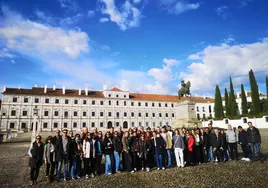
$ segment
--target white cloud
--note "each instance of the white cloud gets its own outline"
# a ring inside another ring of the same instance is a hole
[[[227,38],[223,39],[222,43],[225,44],[231,44],[235,42],[235,40],[233,36],[231,35],[230,34]]]
[[[36,51],[40,54],[45,54],[49,52],[54,53],[62,53],[67,55],[69,57],[76,58],[81,52],[88,53],[89,49],[88,44],[89,39],[86,33],[78,31],[72,30],[66,31],[58,27],[52,27],[48,25],[44,25],[39,23],[24,19],[17,16],[15,20],[7,18],[4,24],[0,29],[0,37],[7,41],[7,48],[19,51]]]
[[[65,9],[73,11],[77,11],[79,7],[78,6],[76,2],[77,1],[71,0],[59,0],[60,6]]]
[[[102,8],[101,12],[104,14],[105,14],[109,15],[110,19],[110,21],[115,23],[119,26],[121,30],[125,30],[134,27],[138,27],[140,24],[140,20],[142,16],[140,10],[137,8],[127,0],[122,4],[120,8],[118,8],[115,4],[114,0],[100,0],[106,5]]]
[[[196,54],[191,55],[188,57],[198,57],[196,61],[189,65],[186,72],[181,72],[180,77],[188,81],[189,79],[192,83],[192,88],[190,89],[196,92],[200,91],[205,92],[213,92],[215,88],[216,84],[225,85],[223,84],[228,83],[228,78],[232,75],[235,84],[241,84],[240,80],[247,80],[248,72],[252,68],[256,75],[257,73],[268,74],[268,38],[262,39],[262,41],[250,44],[231,45],[227,44],[222,44],[218,46],[210,46],[206,47],[203,51]]]
[[[0,58],[12,58],[17,57],[15,55],[11,53],[9,49],[5,48],[1,49],[0,50]]]
[[[94,17],[95,16],[95,12],[92,10],[88,10],[87,16],[90,18]]]
[[[100,18],[99,22],[102,23],[108,22],[110,20],[107,18]]]
[[[226,19],[228,14],[227,14],[226,10],[227,12],[228,6],[224,5],[222,6],[221,6],[216,9],[216,12],[219,16],[223,17],[221,18],[225,20]]]
[[[83,17],[83,15],[79,13],[73,16],[64,18],[60,20],[60,25],[64,25],[62,26],[67,25],[73,25],[79,22]]]
[[[142,0],[133,0],[134,5],[135,4],[139,4]]]
[[[179,14],[183,13],[187,11],[194,10],[198,9],[200,6],[200,4],[198,3],[186,3],[182,1],[179,1],[174,4],[176,5],[172,5],[172,6],[168,11],[171,13],[175,14]]]

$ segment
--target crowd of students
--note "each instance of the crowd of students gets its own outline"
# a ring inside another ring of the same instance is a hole
[[[249,161],[261,156],[260,149],[261,137],[258,129],[249,122],[247,132],[239,125],[238,132],[229,125],[227,131],[217,128],[213,128],[211,124],[204,128],[198,128],[196,123],[193,129],[189,130],[185,128],[172,130],[170,126],[153,128],[135,127],[123,132],[120,127],[115,131],[113,127],[104,134],[95,128],[92,132],[88,132],[88,128],[84,128],[81,134],[75,134],[71,131],[63,130],[62,136],[59,129],[56,131],[56,135],[47,137],[44,145],[41,141],[41,136],[37,135],[28,152],[29,156],[30,178],[33,184],[37,184],[37,179],[39,174],[39,170],[44,162],[46,166],[46,178],[47,184],[55,179],[59,182],[62,175],[62,167],[63,171],[64,182],[68,178],[75,179],[83,177],[88,178],[101,175],[103,173],[109,175],[123,171],[134,173],[137,171],[145,171],[149,172],[154,166],[158,170],[164,170],[173,166],[182,167],[196,165],[209,162],[218,162],[239,159],[237,145],[240,144],[243,152],[243,156],[242,160]],[[105,171],[103,172],[101,164],[104,157]]]

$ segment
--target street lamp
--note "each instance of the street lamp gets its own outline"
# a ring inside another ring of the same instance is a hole
[[[36,135],[38,134],[39,134],[39,130],[36,126],[36,123],[38,126],[39,128],[39,123],[38,125],[37,122],[38,114],[38,109],[36,105],[35,108],[33,110],[33,115],[34,119],[33,122],[33,126],[32,135],[31,142],[34,142],[35,140]],[[36,131],[38,131],[37,134],[36,133]]]

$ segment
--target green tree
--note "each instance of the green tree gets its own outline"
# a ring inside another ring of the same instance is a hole
[[[215,91],[215,100],[214,104],[215,118],[218,119],[222,119],[224,116],[223,110],[222,99],[219,87],[217,84]]]
[[[230,116],[233,117],[238,115],[238,106],[236,102],[236,98],[235,96],[232,80],[230,76],[230,90],[228,102],[228,106],[230,111]]]
[[[243,84],[241,84],[241,98],[242,102],[241,103],[242,109],[241,113],[242,111],[242,115],[244,115],[248,114],[248,109],[247,100]]]
[[[253,72],[252,69],[249,72],[249,78],[251,90],[252,105],[253,109],[252,114],[257,115],[261,112],[260,100],[259,96],[259,92],[258,85]]]
[[[266,95],[268,99],[268,76],[266,76]]]
[[[229,98],[227,89],[225,87],[225,114],[227,118],[230,114],[229,106],[228,99]]]

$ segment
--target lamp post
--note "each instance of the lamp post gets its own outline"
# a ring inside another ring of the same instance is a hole
[[[33,122],[33,126],[32,135],[31,142],[34,142],[35,140],[35,138],[36,136],[39,132],[39,129],[38,129],[37,128],[36,126],[37,122],[38,112],[37,106],[35,106],[35,108],[33,110],[33,118],[34,118]],[[38,132],[37,133],[36,135],[36,130],[37,131],[38,130]]]

